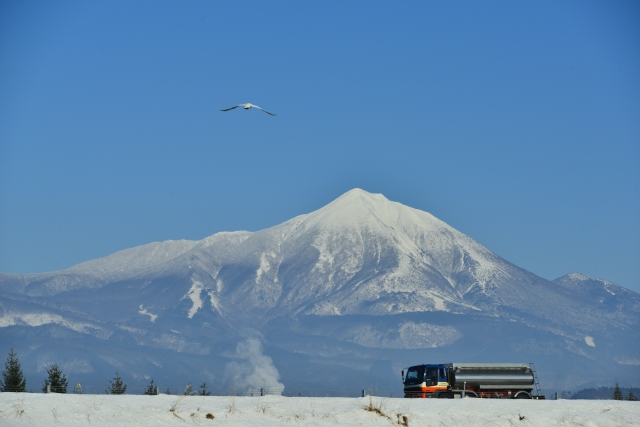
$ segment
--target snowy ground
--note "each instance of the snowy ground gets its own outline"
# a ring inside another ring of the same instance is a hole
[[[190,397],[169,395],[151,396],[0,393],[0,425],[49,426],[57,424],[65,426],[83,425],[104,426],[149,426],[222,425],[247,427],[293,425],[316,426],[388,426],[392,425],[470,427],[493,426],[596,426],[603,427],[640,426],[640,402],[559,400],[555,401],[457,399],[447,400],[383,398],[326,398],[266,396],[262,397]]]

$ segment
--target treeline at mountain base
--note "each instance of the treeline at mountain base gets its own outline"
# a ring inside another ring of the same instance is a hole
[[[625,388],[620,386],[616,380],[614,387],[587,388],[576,392],[563,391],[555,394],[554,398],[577,400],[618,400],[637,401],[640,394],[640,388],[636,387]],[[26,381],[22,372],[17,351],[12,347],[7,357],[0,381],[0,392],[27,392]],[[68,384],[67,375],[55,361],[46,368],[47,375],[41,388],[44,393],[67,393]],[[104,390],[108,394],[126,394],[127,386],[122,380],[117,370],[115,376]],[[178,394],[189,396],[197,395],[202,396],[208,396],[212,394],[207,389],[207,384],[203,382],[198,391],[188,382],[186,387],[180,390]],[[172,394],[170,388],[160,391],[152,378],[141,394],[150,395],[161,394]],[[81,385],[77,384],[72,393],[82,394]]]

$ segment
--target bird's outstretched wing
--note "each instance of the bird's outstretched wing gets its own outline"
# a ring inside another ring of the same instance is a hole
[[[272,113],[271,113],[256,105],[251,105],[256,108],[257,108],[270,115],[275,116],[277,115]]]
[[[239,104],[241,105],[237,105],[227,109],[219,110],[224,112],[232,110],[241,106],[243,106],[243,104]]]

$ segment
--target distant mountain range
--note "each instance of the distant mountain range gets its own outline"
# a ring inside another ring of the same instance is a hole
[[[559,394],[559,399],[586,400],[612,400],[614,393],[614,387],[601,387],[580,390],[574,393],[569,393]],[[640,394],[640,388],[635,387],[633,388],[621,388],[621,392],[624,400],[629,400],[629,394],[631,391],[631,396],[637,399]]]
[[[512,264],[430,214],[390,201],[381,195],[353,189],[319,210],[257,232],[222,232],[198,241],[169,241],[132,248],[58,272],[24,275],[0,274],[0,351],[5,352],[14,344],[28,377],[42,383],[45,365],[56,359],[69,373],[70,380],[105,385],[116,369],[132,384],[144,384],[152,377],[162,384],[208,383],[227,388],[251,375],[247,370],[263,360],[278,368],[280,382],[290,389],[357,390],[375,387],[401,394],[400,370],[407,365],[432,362],[479,361],[535,362],[543,388],[547,390],[610,385],[615,378],[630,385],[640,384],[640,295],[610,282],[575,273],[550,282]],[[272,360],[250,358],[238,344],[249,339],[262,342],[262,351]],[[254,382],[278,382],[277,373]]]

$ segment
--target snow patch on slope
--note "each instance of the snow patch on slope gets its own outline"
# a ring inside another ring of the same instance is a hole
[[[89,360],[76,358],[73,358],[64,362],[60,362],[59,365],[65,373],[90,373],[94,371],[94,370]],[[37,372],[45,372],[51,365],[51,361],[46,361],[38,364],[37,368]]]
[[[25,325],[35,327],[51,324],[56,324],[83,334],[93,335],[106,340],[111,333],[90,323],[73,321],[65,318],[59,315],[44,312],[36,313],[19,313],[5,312],[0,319],[0,328],[21,325]]]
[[[277,262],[278,255],[273,253],[262,253],[260,260],[260,266],[256,272],[256,276],[255,283],[260,285],[260,280],[264,274],[266,276],[271,274],[274,277],[270,277],[276,284],[278,281],[277,275],[272,271],[272,263]],[[277,265],[275,269],[277,272]]]
[[[140,310],[138,312],[139,314],[146,315],[150,316],[150,319],[153,324],[155,321],[158,317],[159,316],[148,312],[146,308],[145,310],[142,303],[139,307]]]
[[[634,357],[630,357],[618,356],[614,358],[616,362],[623,365],[640,366],[640,358]]]
[[[369,325],[359,327],[342,334],[340,337],[348,341],[367,347],[378,348],[403,349],[437,348],[452,344],[462,337],[462,333],[452,326],[442,326],[425,323],[417,323],[408,321],[396,328],[379,329]]]
[[[192,277],[192,285],[190,289],[186,295],[181,298],[184,299],[190,299],[192,302],[192,306],[189,311],[188,318],[191,319],[203,305],[203,303],[200,297],[201,293],[204,288],[203,283],[196,279]]]

